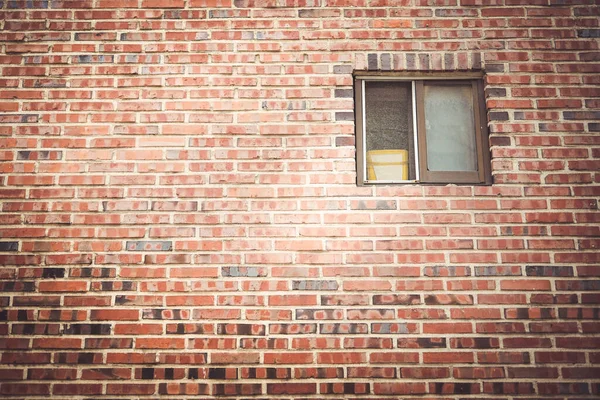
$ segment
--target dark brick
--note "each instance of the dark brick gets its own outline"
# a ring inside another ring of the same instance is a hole
[[[116,273],[115,268],[95,268],[83,267],[85,268],[71,269],[71,276],[75,276],[83,278],[92,278],[90,277],[99,278],[97,277],[105,278],[114,277]],[[77,272],[76,275],[73,273]]]
[[[445,54],[444,57],[444,66],[445,70],[454,70],[455,68],[455,59],[454,54]]]
[[[486,72],[491,73],[501,73],[505,72],[505,68],[504,64],[486,64],[485,68]]]
[[[563,114],[563,118],[566,120],[600,120],[600,111],[564,111]]]
[[[335,120],[338,121],[354,121],[354,113],[352,112],[336,112],[335,115]]]
[[[334,75],[335,74],[351,74],[353,71],[353,67],[350,65],[335,65],[333,68]]]
[[[334,92],[335,97],[338,98],[351,98],[354,96],[354,92],[353,89],[335,89]]]
[[[42,273],[42,277],[45,278],[64,278],[65,276],[65,268],[43,268]]]
[[[30,151],[18,151],[17,154],[17,159],[20,160],[28,160],[32,152]]]
[[[527,120],[530,118],[524,113],[526,112],[516,111],[514,113],[514,119],[517,120]]]
[[[24,324],[12,324],[12,333],[19,335],[56,335],[60,334],[60,324],[41,324],[28,323]]]
[[[135,286],[133,281],[121,281],[117,282],[107,281],[103,281],[100,286],[102,291],[128,291],[133,290]]]
[[[509,267],[501,266],[488,266],[486,267],[475,267],[475,276],[521,276],[522,274],[520,268],[518,269]]]
[[[488,88],[485,90],[486,96],[487,97],[506,97],[506,89],[504,88]]]
[[[416,60],[416,55],[413,53],[407,53],[406,56],[407,70],[415,70],[417,69]]]
[[[591,51],[593,52],[585,53],[580,53],[579,55],[579,59],[582,61],[600,61],[600,53],[599,53],[596,51]]]
[[[600,37],[600,29],[581,29],[576,31],[579,38],[596,38]]]
[[[24,8],[29,9],[47,9],[49,6],[49,1],[47,0],[10,0],[9,3],[9,8],[13,8],[11,5],[12,2],[12,5],[17,5],[14,8],[20,8],[24,6]]]
[[[588,383],[566,382],[568,383],[541,382],[539,382],[538,385],[539,394],[544,395],[551,395],[580,394],[590,394]]]
[[[490,121],[505,121],[509,120],[509,116],[508,112],[502,111],[503,112],[497,111],[499,112],[489,112],[488,116]],[[515,119],[519,119],[516,117],[515,115]]]
[[[175,372],[174,368],[166,368],[164,372],[165,379],[174,379],[175,373]]]
[[[129,349],[133,348],[133,338],[120,338],[104,337],[99,338],[89,338],[85,339],[85,349]]]
[[[512,383],[495,382],[493,383],[485,383],[485,392],[490,392],[494,394],[530,394],[534,393],[533,384],[524,382]]]
[[[557,290],[577,290],[575,291],[584,290],[600,290],[600,280],[590,280],[584,281],[579,280],[575,281],[559,281],[555,284],[557,285]]]
[[[0,251],[18,251],[19,242],[15,242],[0,242]]]
[[[299,281],[292,281],[292,289],[295,290],[337,290],[339,285],[336,281],[330,280],[303,280]]]
[[[55,362],[62,364],[98,364],[102,363],[102,353],[96,353],[88,352],[86,353],[59,353],[55,354]]]
[[[442,266],[434,266],[432,267],[427,267],[424,272],[424,276],[438,277],[447,276],[451,277],[462,276],[471,276],[471,267]]]
[[[227,372],[226,368],[210,368],[209,371],[208,378],[211,379],[226,379],[226,372]]]
[[[380,62],[381,70],[388,71],[392,69],[391,62],[391,54],[387,53],[383,54],[381,54],[380,58]]]
[[[336,316],[336,309],[296,309],[295,312],[296,320],[331,320],[340,319],[343,315],[337,311],[337,319]]]
[[[547,266],[526,266],[526,276],[539,276],[562,277],[570,277],[574,276],[573,267]]]
[[[369,210],[373,209],[380,210],[397,210],[397,202],[394,200],[377,200],[374,207],[362,200],[357,203],[356,209],[361,210]]]
[[[111,324],[70,324],[66,325],[63,332],[67,335],[111,335]]]
[[[430,58],[428,54],[419,53],[418,56],[419,62],[419,66],[420,70],[428,70],[429,68],[429,64]]]
[[[227,266],[221,268],[221,273],[223,277],[261,277],[267,275],[267,270],[262,268],[256,267],[241,267]]]
[[[336,138],[335,144],[337,148],[338,147],[355,146],[355,138],[352,136],[341,136]]]
[[[142,379],[153,379],[154,377],[154,368],[142,368]]]
[[[438,382],[433,385],[434,391],[437,394],[465,394],[480,393],[480,385],[477,383],[448,383]]]
[[[173,247],[172,241],[126,241],[126,249],[129,251],[172,251]]]
[[[367,58],[368,68],[370,70],[377,70],[378,68],[378,58],[377,54],[368,54]]]
[[[30,281],[20,281],[18,282],[0,282],[0,292],[35,292],[35,283]]]
[[[511,146],[511,141],[510,137],[506,137],[502,136],[503,137],[497,136],[493,136],[489,138],[489,142],[490,146]]]
[[[481,69],[482,65],[482,57],[481,53],[476,52],[472,52],[472,63],[471,67],[476,70],[477,70]]]

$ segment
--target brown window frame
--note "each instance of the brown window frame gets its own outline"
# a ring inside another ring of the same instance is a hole
[[[355,77],[354,90],[355,96],[357,175],[357,181],[358,185],[383,184],[408,184],[412,183],[433,184],[463,184],[484,185],[492,183],[486,109],[483,82],[483,75],[479,73],[418,74],[380,74],[357,73]],[[412,83],[413,93],[412,110],[406,110],[414,114],[413,126],[416,150],[411,148],[415,153],[415,166],[418,174],[415,180],[383,181],[369,181],[366,176],[365,121],[364,86],[367,81],[403,81]],[[477,164],[477,171],[428,171],[427,166],[427,142],[424,112],[424,87],[428,82],[437,85],[452,85],[463,84],[471,82],[474,110],[473,114],[476,140]]]

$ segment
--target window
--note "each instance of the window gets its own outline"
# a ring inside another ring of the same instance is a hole
[[[413,182],[434,183],[480,184],[491,183],[489,152],[485,105],[481,75],[465,74],[461,75],[423,75],[403,76],[357,75],[355,79],[355,94],[358,184],[409,183]]]

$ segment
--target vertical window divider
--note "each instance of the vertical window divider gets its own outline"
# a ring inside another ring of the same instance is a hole
[[[368,180],[366,160],[366,100],[365,91],[366,85],[366,80],[361,80],[361,94],[362,92],[361,101],[361,120],[362,135],[361,142],[362,152],[361,157],[363,161],[362,166],[362,176]]]
[[[412,116],[413,128],[414,148],[415,170],[415,181],[419,183],[420,179],[419,157],[418,130],[416,100],[416,83],[414,80],[411,82],[412,96],[411,102],[412,104]]]
[[[424,92],[423,87],[424,83],[421,79],[413,82],[415,88],[415,105],[414,105],[416,117],[416,124],[417,128],[416,130],[417,142],[419,143],[416,156],[419,161],[418,165],[419,177],[426,181],[430,179],[427,166],[427,150],[426,131],[424,111]]]
[[[472,91],[474,110],[474,124],[476,132],[477,160],[478,164],[479,180],[483,182],[485,179],[485,172],[483,150],[483,144],[482,133],[483,127],[481,121],[482,121],[481,116],[482,115],[481,111],[482,107],[479,100],[479,85],[477,81],[472,81]]]

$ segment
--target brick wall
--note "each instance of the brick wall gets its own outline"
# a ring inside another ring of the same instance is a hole
[[[596,0],[3,0],[1,9],[0,148],[0,286],[0,396],[20,398],[188,398],[192,396],[284,399],[309,398],[418,398],[539,399],[591,398],[600,395],[600,271],[598,198],[600,194],[599,6]],[[352,72],[368,70],[485,71],[494,186],[437,186],[415,185],[356,187]]]

